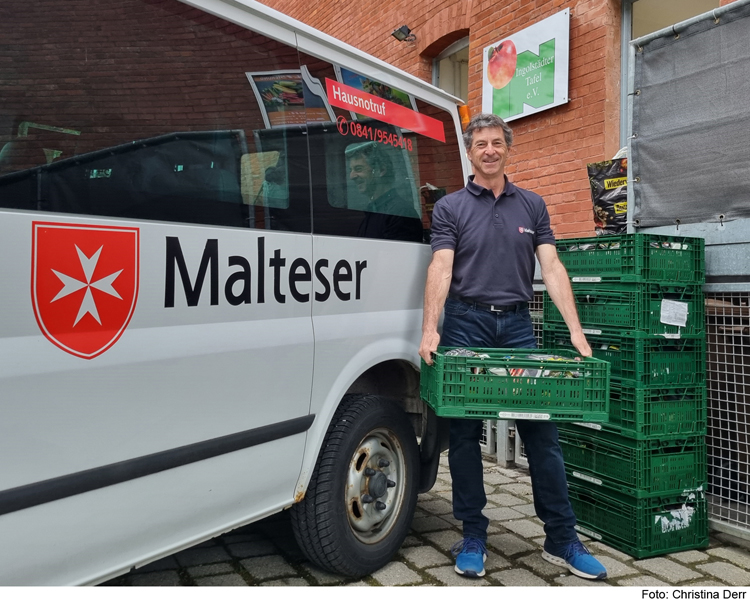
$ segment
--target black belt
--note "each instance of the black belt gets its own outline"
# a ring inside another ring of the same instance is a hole
[[[473,305],[475,308],[487,311],[503,313],[508,312],[516,312],[520,310],[528,308],[528,302],[520,302],[508,305],[494,305],[482,303],[471,299],[458,296],[457,295],[449,294],[449,298],[460,301],[467,304]]]

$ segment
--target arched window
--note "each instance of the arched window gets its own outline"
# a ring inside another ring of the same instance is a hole
[[[464,37],[450,45],[433,60],[433,84],[447,92],[461,99],[466,102],[468,98],[468,71],[469,49],[469,37]]]

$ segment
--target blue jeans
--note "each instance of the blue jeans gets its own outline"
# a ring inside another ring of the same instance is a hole
[[[575,528],[576,520],[569,499],[562,452],[559,444],[557,427],[554,422],[517,420],[516,428],[523,441],[528,460],[536,514],[543,521],[546,538],[545,545],[555,546],[566,545],[577,540]],[[463,522],[463,536],[486,540],[489,520],[481,513],[487,502],[484,488],[482,459],[479,441],[482,433],[482,421],[475,419],[450,419],[449,464],[453,488],[453,509],[455,518]],[[445,314],[441,342],[442,346],[513,348],[537,348],[528,307],[502,313],[485,311],[458,300],[447,298],[444,310]]]

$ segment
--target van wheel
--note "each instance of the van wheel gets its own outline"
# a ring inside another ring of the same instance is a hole
[[[306,557],[319,567],[343,576],[361,577],[376,571],[393,559],[409,530],[415,509],[418,490],[419,453],[415,435],[404,411],[391,401],[372,395],[346,395],[341,403],[328,430],[304,499],[292,508],[291,516],[295,537]]]

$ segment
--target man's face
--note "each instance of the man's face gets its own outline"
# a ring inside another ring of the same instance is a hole
[[[354,183],[359,191],[363,194],[370,196],[374,193],[377,179],[375,172],[364,156],[355,156],[349,160],[350,178]]]
[[[489,127],[474,131],[471,149],[466,152],[473,166],[477,179],[484,180],[493,180],[503,176],[508,154],[508,150],[502,128],[498,127]]]

